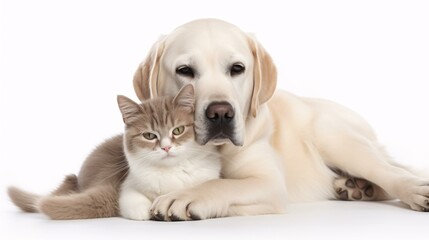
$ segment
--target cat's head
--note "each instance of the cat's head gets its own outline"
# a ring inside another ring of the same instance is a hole
[[[183,87],[175,97],[161,97],[145,101],[139,105],[125,96],[118,96],[118,103],[125,124],[124,143],[125,152],[129,161],[143,161],[149,163],[160,165],[166,165],[177,164],[178,158],[189,153],[198,146],[194,140],[194,131],[193,127],[194,121],[194,109],[195,103],[193,86],[190,84]]]

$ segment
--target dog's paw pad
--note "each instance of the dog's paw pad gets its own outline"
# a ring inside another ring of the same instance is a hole
[[[355,188],[356,186],[352,179],[347,179],[346,184],[345,182],[345,186],[347,186],[349,188]]]
[[[374,189],[371,185],[369,186],[364,190],[364,194],[368,197],[370,198],[374,196]]]
[[[334,186],[337,197],[337,199],[342,200],[375,200],[375,188],[376,186],[372,183],[364,179],[349,177],[340,177],[334,180]]]
[[[348,193],[348,191],[346,190],[339,189],[341,190],[337,191],[338,195],[338,199],[343,200],[349,200]]]
[[[352,194],[352,198],[356,200],[361,200],[362,198],[362,192],[359,190],[354,190]]]
[[[368,181],[363,179],[355,178],[354,180],[356,184],[359,189],[363,189],[369,185],[371,183],[369,182]]]

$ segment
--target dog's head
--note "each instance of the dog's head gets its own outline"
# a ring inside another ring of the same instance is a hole
[[[196,98],[196,116],[195,121],[196,141],[201,144],[211,143],[220,144],[231,142],[235,145],[240,146],[244,143],[244,131],[246,118],[257,116],[259,106],[269,100],[273,94],[276,86],[276,69],[270,56],[256,40],[229,23],[213,19],[205,19],[191,22],[180,27],[167,36],[163,37],[155,44],[147,57],[137,70],[134,77],[134,88],[138,97],[142,100],[162,95],[174,95],[186,84],[191,83],[195,86]]]

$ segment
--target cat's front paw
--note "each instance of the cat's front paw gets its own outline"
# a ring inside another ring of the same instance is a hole
[[[133,220],[140,221],[149,220],[151,216],[150,213],[149,208],[146,206],[136,206],[136,207],[128,209],[121,209],[120,214],[122,217]]]
[[[199,220],[206,219],[218,216],[217,212],[218,206],[214,206],[214,200],[200,195],[192,191],[180,191],[178,192],[173,192],[159,197],[155,199],[150,210],[151,215],[153,220],[166,221],[176,221]]]
[[[149,220],[151,216],[150,213],[150,208],[152,203],[145,197],[143,195],[132,192],[133,193],[128,193],[123,196],[120,197],[119,202],[119,211],[121,216],[128,219],[141,221],[145,220]]]

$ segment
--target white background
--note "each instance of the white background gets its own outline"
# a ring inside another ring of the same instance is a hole
[[[282,216],[222,219],[190,224],[173,225],[129,222],[121,219],[75,222],[52,222],[39,215],[20,214],[9,202],[5,193],[6,186],[13,184],[35,192],[48,193],[67,173],[77,173],[86,155],[102,140],[122,131],[122,121],[116,105],[116,94],[124,94],[136,99],[132,86],[132,77],[135,70],[159,36],[168,33],[181,24],[197,18],[219,18],[233,23],[246,31],[254,33],[276,61],[279,75],[278,87],[300,95],[326,98],[342,103],[364,116],[373,126],[391,154],[400,162],[421,168],[429,165],[429,93],[429,1],[381,1],[377,0],[345,1],[196,1],[183,0],[179,1],[90,1],[2,0],[0,7],[0,222],[0,234],[8,234],[8,239],[23,237],[76,236],[75,228],[91,229],[91,236],[103,236],[103,232],[118,224],[127,232],[145,229],[144,233],[136,233],[142,239],[162,233],[173,236],[175,230],[184,228],[182,237],[186,236],[188,231],[197,229],[201,236],[211,233],[241,236],[246,233],[250,236],[280,236],[301,232],[287,230],[291,225],[303,230],[302,239],[309,236],[328,237],[349,235],[355,226],[376,231],[379,226],[373,222],[395,224],[392,219],[403,219],[396,226],[385,225],[386,230],[401,231],[407,223],[417,228],[392,234],[392,237],[406,236],[408,231],[418,234],[419,224],[427,229],[429,217],[399,208],[378,204],[365,204],[321,203],[317,205],[291,206],[291,214]],[[274,227],[255,235],[248,232],[261,224]],[[305,231],[305,226],[320,226],[316,232]],[[347,212],[346,220],[334,218]],[[339,223],[343,230],[336,229]],[[108,234],[116,238],[121,235]]]

